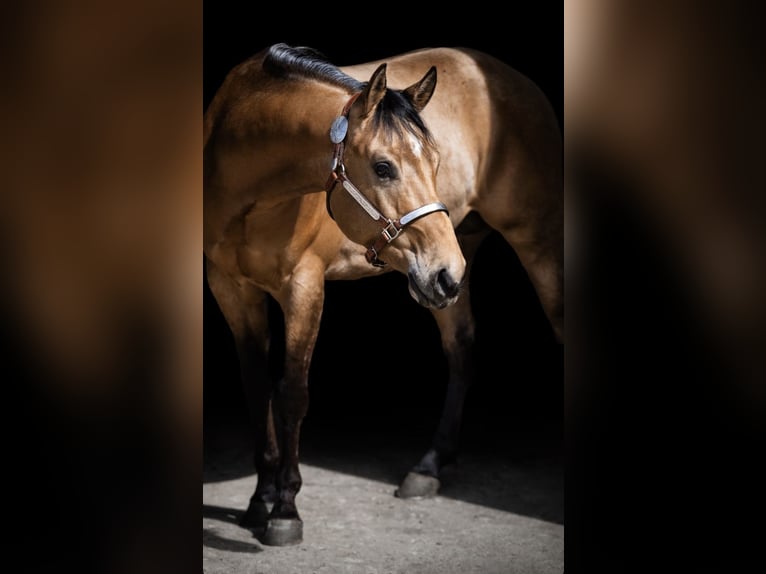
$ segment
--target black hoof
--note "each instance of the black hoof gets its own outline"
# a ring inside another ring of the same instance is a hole
[[[438,493],[440,486],[440,482],[437,478],[414,472],[409,472],[398,489],[395,492],[395,496],[402,498],[418,498],[433,497]]]
[[[274,504],[257,501],[251,501],[247,510],[241,518],[239,522],[240,526],[256,531],[263,531],[266,527],[271,508]]]
[[[272,518],[267,521],[265,531],[260,539],[263,544],[271,546],[280,546],[293,545],[301,543],[303,539],[303,521],[299,519]]]

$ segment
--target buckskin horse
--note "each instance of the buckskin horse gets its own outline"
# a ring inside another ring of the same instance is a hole
[[[355,279],[395,270],[407,275],[410,295],[431,311],[437,323],[449,369],[446,401],[431,447],[407,475],[395,494],[403,498],[434,495],[438,490],[440,469],[455,458],[464,398],[471,379],[470,349],[475,335],[468,280],[472,260],[482,239],[494,228],[509,242],[528,274],[557,339],[563,337],[563,203],[561,135],[554,112],[541,90],[529,79],[488,54],[466,49],[440,48],[414,51],[380,61],[338,68],[310,48],[276,44],[231,69],[204,116],[204,246],[208,284],[234,336],[242,377],[253,422],[257,485],[241,524],[253,528],[267,546],[301,543],[304,529],[294,500],[302,484],[299,468],[299,434],[308,403],[308,373],[323,308],[325,280]],[[283,310],[285,339],[284,376],[276,383],[267,376],[269,341],[267,297],[272,296]]]

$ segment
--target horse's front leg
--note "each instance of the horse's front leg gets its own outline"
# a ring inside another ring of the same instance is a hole
[[[281,456],[279,468],[276,475],[277,498],[270,514],[262,540],[264,544],[279,546],[302,542],[303,525],[296,506],[295,499],[302,485],[301,475],[299,469],[299,440],[301,424],[308,408],[308,376],[310,363],[319,328],[324,299],[324,280],[323,269],[317,264],[308,264],[296,269],[289,285],[278,299],[285,317],[285,370],[283,379],[276,386],[273,404],[277,439]]]
[[[220,271],[212,261],[207,262],[208,283],[233,334],[239,359],[242,383],[251,421],[254,441],[254,462],[258,477],[257,485],[246,512],[240,520],[240,525],[259,531],[263,530],[270,510],[276,498],[275,480],[279,457],[270,405],[273,386],[268,373],[268,352],[270,341],[267,306],[267,296],[264,291],[246,282],[238,282]]]
[[[474,321],[470,305],[469,293],[463,292],[456,303],[450,307],[433,312],[439,327],[449,368],[449,377],[446,396],[440,421],[433,439],[432,445],[420,461],[409,472],[396,492],[396,496],[406,498],[435,496],[440,486],[439,477],[442,467],[456,458],[465,397],[474,376],[472,352],[474,337]]]
[[[470,301],[469,280],[475,253],[486,235],[486,231],[481,228],[468,234],[459,234],[460,240],[467,265],[466,276],[458,301],[450,307],[431,311],[439,328],[443,349],[448,363],[449,375],[446,396],[440,421],[433,439],[431,447],[417,464],[409,472],[395,494],[401,498],[408,498],[434,496],[438,492],[440,485],[439,478],[441,469],[456,458],[465,397],[474,378],[473,349],[474,343],[475,323]]]

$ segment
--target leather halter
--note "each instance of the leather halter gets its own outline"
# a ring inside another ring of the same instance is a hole
[[[380,227],[380,232],[376,238],[367,248],[365,255],[367,262],[376,267],[382,267],[386,265],[379,257],[380,252],[400,235],[408,225],[429,214],[441,211],[448,213],[447,207],[442,202],[435,202],[424,205],[409,212],[397,219],[390,219],[382,214],[347,177],[344,162],[344,152],[346,135],[344,132],[340,141],[334,143],[334,147],[331,171],[330,175],[325,185],[326,197],[326,207],[330,216],[334,219],[330,205],[331,193],[339,182],[349,194]],[[356,93],[346,103],[338,119],[343,118],[347,121],[350,109],[361,93]]]

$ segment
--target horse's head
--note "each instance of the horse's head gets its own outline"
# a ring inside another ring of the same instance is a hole
[[[436,68],[431,68],[420,81],[403,90],[387,89],[386,68],[384,63],[374,73],[349,110],[347,134],[343,125],[340,130],[345,139],[340,158],[340,176],[344,189],[330,195],[329,206],[340,228],[348,238],[368,248],[367,257],[374,264],[387,264],[408,276],[410,293],[423,306],[442,308],[456,301],[465,270],[465,262],[446,209],[439,201],[436,187],[439,153],[420,115],[433,94],[436,84]]]

